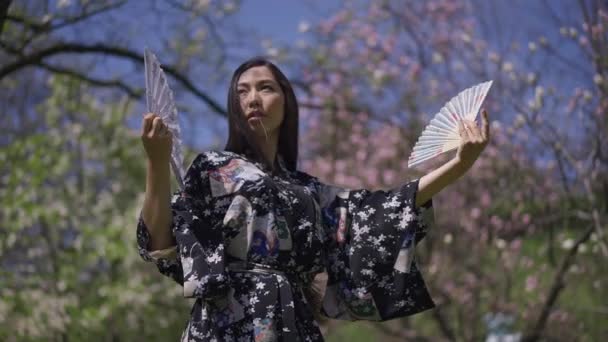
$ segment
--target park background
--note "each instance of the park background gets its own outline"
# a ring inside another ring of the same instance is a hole
[[[495,81],[485,105],[490,114],[492,138],[481,158],[465,176],[434,198],[436,224],[417,251],[418,260],[438,307],[416,316],[381,323],[325,321],[322,328],[328,341],[476,341],[508,336],[527,341],[599,341],[608,336],[608,239],[605,232],[608,224],[608,5],[603,1],[370,0],[366,1],[57,0],[1,1],[0,10],[0,341],[177,341],[188,318],[191,302],[182,297],[181,288],[138,257],[134,233],[145,187],[145,158],[139,135],[144,106],[143,49],[148,47],[159,56],[177,98],[186,150],[186,167],[199,151],[223,148],[227,135],[225,98],[231,73],[245,58],[264,54],[280,66],[294,84],[300,105],[300,168],[328,182],[352,188],[387,189],[423,175],[452,157],[451,153],[414,169],[407,169],[407,157],[423,128],[444,103],[464,88],[491,79]]]

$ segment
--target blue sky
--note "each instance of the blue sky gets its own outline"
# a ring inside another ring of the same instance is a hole
[[[328,17],[341,5],[341,1],[331,0],[283,1],[279,0],[244,0],[238,12],[233,15],[232,20],[238,22],[239,26],[250,29],[258,34],[256,38],[270,39],[277,44],[292,44],[299,39],[305,39],[305,35],[299,31],[299,23],[306,22],[312,25]],[[213,134],[205,134],[207,130],[205,126],[210,123],[205,120],[200,120],[193,129],[197,132],[203,132],[203,134],[186,134],[190,136],[194,136],[196,141],[189,141],[197,148],[204,148],[213,142],[209,139]],[[224,105],[228,83],[225,88],[220,87],[211,91],[212,96]],[[233,70],[243,61],[234,61],[230,60],[226,65]],[[218,124],[227,131],[227,122]],[[257,54],[261,51],[251,51],[251,55]],[[289,78],[289,69],[284,70]],[[259,47],[261,44],[253,44]]]
[[[299,37],[298,26],[301,21],[316,22],[326,14],[337,7],[338,1],[334,1],[308,0],[309,1],[283,0],[244,0],[240,10],[236,15],[240,23],[253,28],[265,35],[271,36],[278,40],[285,42],[293,41]]]

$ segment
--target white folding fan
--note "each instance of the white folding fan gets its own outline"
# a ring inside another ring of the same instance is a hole
[[[461,120],[467,120],[474,121],[489,90],[493,82],[492,80],[479,84],[464,90],[447,102],[424,129],[414,147],[408,161],[408,167],[411,167],[430,159],[438,155],[457,148],[460,144],[460,137],[458,129],[458,122]]]
[[[184,187],[183,180],[185,173],[183,166],[182,143],[177,109],[175,103],[173,93],[169,87],[164,71],[161,69],[159,61],[153,53],[149,50],[145,49],[144,56],[146,91],[147,112],[159,115],[163,122],[168,128],[172,135],[171,168],[177,180],[177,183],[182,191]]]

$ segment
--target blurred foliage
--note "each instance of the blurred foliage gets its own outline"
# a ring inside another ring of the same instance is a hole
[[[177,339],[187,317],[188,307],[186,301],[180,300],[181,292],[164,279],[158,277],[152,268],[141,264],[134,245],[134,230],[129,228],[137,217],[145,178],[138,138],[124,123],[130,106],[127,98],[115,103],[102,103],[88,95],[89,89],[79,81],[60,76],[50,78],[48,99],[36,108],[41,126],[47,127],[46,133],[27,135],[0,149],[2,160],[11,160],[11,171],[0,195],[3,211],[1,224],[2,234],[3,285],[0,291],[2,299],[0,336],[4,341],[16,338],[66,340],[80,340],[85,336],[109,336],[128,339]],[[167,309],[164,315],[153,314]]]

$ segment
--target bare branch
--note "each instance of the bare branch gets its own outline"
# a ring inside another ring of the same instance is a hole
[[[64,20],[54,25],[53,26],[51,21],[43,23],[36,22],[20,16],[9,14],[5,18],[11,21],[20,24],[31,30],[35,33],[45,33],[65,27],[90,18],[94,16],[122,6],[127,2],[123,0],[116,3],[110,4],[88,12],[86,10],[76,16],[63,18]]]
[[[448,320],[444,315],[442,310],[440,306],[439,306],[434,309],[432,313],[439,326],[442,333],[447,339],[451,341],[455,341],[457,339],[453,330],[450,326]]]
[[[539,316],[535,323],[528,330],[523,336],[522,341],[527,342],[537,341],[541,338],[547,321],[550,314],[560,293],[565,287],[564,278],[578,251],[579,246],[588,240],[595,229],[593,226],[590,226],[578,239],[563,260],[559,269],[554,278],[554,280],[546,300]]]
[[[127,59],[137,63],[143,64],[143,60],[142,55],[134,51],[125,48],[103,44],[95,44],[91,45],[76,43],[60,43],[24,56],[21,58],[0,68],[0,80],[14,72],[26,67],[39,65],[44,59],[55,55],[64,54],[77,54],[94,53]],[[214,112],[225,117],[227,116],[226,110],[207,94],[193,84],[193,82],[171,65],[162,65],[163,70],[181,83],[184,87],[206,103]]]
[[[54,73],[60,74],[67,75],[86,82],[96,86],[105,87],[117,87],[126,92],[130,97],[135,98],[140,98],[143,94],[143,89],[134,89],[122,82],[118,80],[102,80],[89,77],[81,73],[76,72],[76,71],[51,65],[43,62],[36,64],[45,69]]]
[[[126,4],[127,0],[122,0],[115,3],[111,3],[107,5],[91,11],[90,12],[84,11],[79,15],[74,17],[70,17],[57,24],[50,27],[50,30],[56,30],[76,23],[90,18],[96,15],[107,12],[111,10],[116,9]]]
[[[7,17],[8,9],[9,8],[12,1],[10,0],[4,0],[0,5],[0,37],[3,31],[4,23]]]

